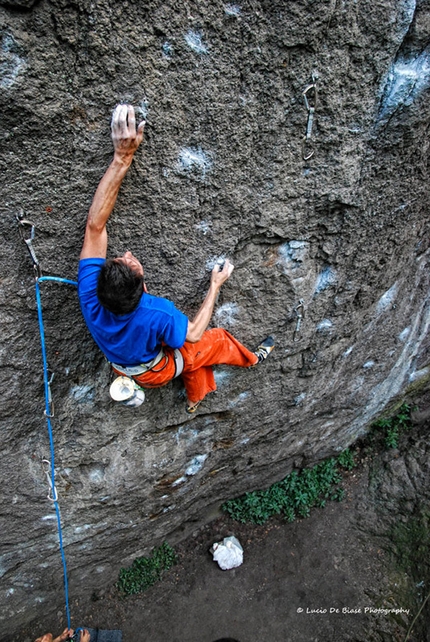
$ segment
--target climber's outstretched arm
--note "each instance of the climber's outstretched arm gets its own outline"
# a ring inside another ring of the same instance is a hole
[[[233,271],[234,267],[227,258],[221,271],[219,265],[215,265],[212,271],[210,286],[204,301],[193,320],[188,322],[186,341],[191,343],[195,343],[200,340],[204,332],[208,327],[213,311],[216,300],[222,285],[229,278]]]
[[[107,250],[107,239],[106,224],[113,210],[121,184],[131,164],[133,157],[143,138],[144,120],[136,127],[134,108],[130,105],[118,105],[114,111],[111,126],[114,149],[114,158],[99,184],[90,209],[87,221],[84,240],[80,258],[105,258]]]

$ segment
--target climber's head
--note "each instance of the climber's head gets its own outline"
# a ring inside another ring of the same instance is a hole
[[[138,305],[143,292],[147,290],[144,281],[144,272],[141,264],[138,260],[131,252],[127,251],[123,256],[106,260],[99,274],[97,288],[97,295],[100,303],[110,311],[119,315],[125,314],[133,311]]]

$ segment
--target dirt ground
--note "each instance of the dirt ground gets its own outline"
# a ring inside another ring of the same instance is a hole
[[[222,637],[232,637],[241,642],[293,642],[402,641],[415,613],[381,613],[376,609],[408,609],[407,605],[398,603],[392,593],[389,554],[381,547],[379,538],[360,530],[360,519],[367,506],[362,500],[368,488],[368,467],[347,474],[346,481],[346,498],[340,503],[331,502],[323,509],[314,509],[309,518],[290,523],[274,518],[265,526],[242,525],[223,517],[202,528],[176,548],[180,562],[166,574],[162,581],[139,596],[120,598],[114,589],[91,604],[72,604],[74,619],[84,626],[103,629],[122,629],[123,642],[212,642]],[[214,542],[230,534],[236,535],[244,547],[244,564],[236,569],[223,572],[213,560],[208,550]]]
[[[328,502],[324,508],[312,509],[309,517],[289,523],[278,517],[261,526],[240,524],[224,516],[200,528],[174,547],[179,561],[153,587],[134,597],[121,597],[115,587],[107,587],[103,594],[94,596],[91,602],[73,598],[70,604],[73,625],[103,630],[121,630],[123,642],[214,642],[222,638],[232,638],[240,642],[430,642],[430,602],[428,598],[430,581],[428,512],[430,483],[428,404],[425,411],[416,414],[418,424],[401,438],[399,448],[379,448],[383,440],[359,446],[354,459],[360,464],[343,477],[344,499],[340,502]],[[236,569],[223,572],[208,553],[212,544],[234,533],[244,548],[244,563]],[[1,642],[32,642],[39,635],[54,628],[56,633],[65,626],[63,613],[59,612],[34,624],[19,635]]]

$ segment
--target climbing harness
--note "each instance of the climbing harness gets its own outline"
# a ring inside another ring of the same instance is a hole
[[[121,375],[114,380],[110,387],[109,393],[112,399],[125,405],[131,407],[136,407],[142,404],[145,399],[145,393],[140,383],[135,381],[134,377],[138,377],[156,368],[164,359],[164,363],[156,371],[160,372],[168,365],[169,357],[162,348],[155,358],[148,362],[140,364],[136,366],[124,366],[111,362],[110,365],[117,374]],[[178,348],[173,351],[175,370],[174,379],[182,373],[184,366],[184,359],[182,354]]]
[[[58,501],[58,495],[55,483],[55,458],[53,434],[51,419],[54,415],[54,409],[52,401],[51,386],[53,375],[49,376],[46,352],[45,336],[41,302],[40,283],[50,281],[63,283],[77,286],[77,282],[57,277],[43,276],[41,267],[32,244],[35,237],[35,224],[24,217],[23,210],[16,216],[19,226],[20,237],[25,243],[30,254],[35,272],[35,288],[43,367],[45,402],[45,408],[44,412],[47,422],[50,451],[50,460],[43,460],[42,464],[49,465],[45,470],[48,480],[49,488],[48,499],[53,503],[56,514],[60,553],[62,561],[66,612],[68,629],[71,629],[71,621],[69,603],[67,568],[63,543],[60,509]],[[25,231],[30,226],[29,236]]]
[[[314,154],[314,150],[311,143],[311,138],[314,118],[317,101],[317,89],[316,85],[317,77],[315,73],[312,73],[312,82],[304,90],[302,94],[308,114],[306,133],[302,143],[302,157],[305,161],[310,159]]]
[[[297,318],[296,325],[293,336],[293,342],[297,342],[301,340],[301,326],[305,311],[304,304],[304,300],[300,299],[297,305],[294,309]]]
[[[162,347],[154,359],[146,363],[143,363],[136,366],[124,366],[111,362],[110,364],[117,373],[129,377],[138,377],[155,368],[162,360],[164,357],[165,363],[161,369],[164,369],[165,365],[167,365],[168,358]],[[173,378],[177,377],[183,372],[184,362],[182,354],[179,349],[174,349],[175,370],[175,374]]]
[[[117,371],[121,374],[128,377],[139,376],[146,373],[160,363],[165,356],[163,349],[161,348],[159,352],[154,359],[146,363],[143,363],[136,366],[124,366],[111,362],[111,366]]]

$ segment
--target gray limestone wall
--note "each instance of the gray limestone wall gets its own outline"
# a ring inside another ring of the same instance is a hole
[[[176,1],[4,0],[0,2],[0,68],[2,200],[0,205],[2,286],[1,403],[2,436],[0,560],[0,633],[5,639],[38,615],[64,610],[61,566],[55,520],[43,460],[49,458],[33,269],[14,217],[22,210],[37,225],[34,246],[44,274],[75,279],[87,212],[94,192],[112,156],[109,127],[111,112],[118,102],[131,102],[146,120],[145,139],[124,182],[109,228],[110,255],[130,250],[144,263],[149,292],[167,297],[192,318],[206,293],[211,267],[219,257],[230,257],[236,269],[221,293],[213,319],[251,348],[270,332],[276,339],[276,349],[269,361],[255,371],[216,367],[218,392],[208,397],[193,420],[185,415],[181,381],[148,392],[144,405],[135,410],[116,405],[109,398],[110,369],[84,326],[73,285],[41,283],[49,370],[53,374],[55,465],[71,594],[87,595],[116,581],[119,568],[167,538],[174,543],[194,525],[208,519],[222,500],[274,482],[295,468],[313,463],[350,445],[394,397],[429,375],[429,172],[430,2],[426,0],[325,0],[217,2]],[[309,116],[302,92],[314,79],[318,94],[309,144],[302,150]]]

